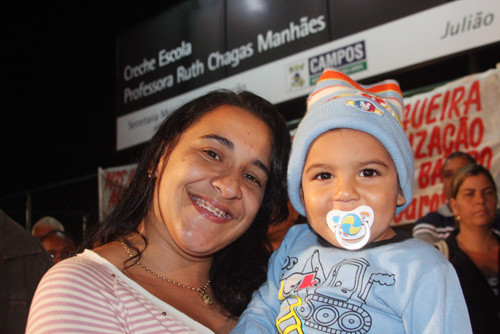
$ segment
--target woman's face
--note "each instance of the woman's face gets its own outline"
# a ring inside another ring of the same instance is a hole
[[[465,225],[471,227],[487,226],[492,225],[496,215],[497,195],[494,187],[489,178],[483,174],[476,175],[470,176],[462,183],[458,190],[456,198],[450,198],[450,206],[454,215],[459,217],[461,226]]]
[[[158,172],[151,219],[149,223],[173,248],[193,257],[209,257],[235,240],[249,228],[260,207],[267,184],[271,157],[271,137],[270,130],[266,123],[250,112],[235,106],[224,105],[204,115],[182,134],[169,157],[163,157],[158,166]]]

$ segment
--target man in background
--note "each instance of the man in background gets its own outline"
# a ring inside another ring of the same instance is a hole
[[[53,260],[56,264],[61,261],[67,258],[74,256],[76,253],[76,246],[73,240],[68,235],[63,232],[59,230],[53,230],[43,235],[39,240],[44,248],[45,248]]]
[[[58,220],[52,217],[48,216],[47,216],[40,219],[33,225],[32,230],[32,235],[36,238],[40,240],[40,238],[49,232],[53,230],[59,230],[63,232],[65,232],[63,224]]]
[[[19,224],[6,215],[1,209],[0,212],[0,320],[1,326],[0,331],[3,333],[24,333],[29,309],[33,295],[40,280],[45,273],[54,263],[49,255],[42,246],[38,240]]]

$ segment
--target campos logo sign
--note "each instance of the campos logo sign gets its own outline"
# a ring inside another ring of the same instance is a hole
[[[308,59],[309,77],[309,85],[314,85],[323,71],[324,69],[333,67],[347,74],[350,74],[362,71],[367,69],[365,42],[361,41],[356,43],[355,43],[312,57]]]

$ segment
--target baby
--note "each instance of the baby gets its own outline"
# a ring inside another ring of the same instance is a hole
[[[307,217],[309,224],[297,225],[290,229],[280,247],[270,258],[267,282],[260,287],[232,333],[398,333],[471,333],[470,321],[461,288],[453,267],[436,249],[424,242],[392,229],[391,222],[394,216],[406,208],[412,200],[414,166],[412,150],[402,127],[403,99],[398,83],[391,80],[368,86],[360,85],[343,73],[332,69],[324,71],[308,100],[308,109],[296,132],[288,169],[288,188],[291,202],[297,211]]]

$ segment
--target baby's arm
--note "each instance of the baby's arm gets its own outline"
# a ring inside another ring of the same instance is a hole
[[[250,303],[240,318],[238,324],[231,332],[231,334],[243,333],[277,333],[275,322],[280,309],[280,303],[278,298],[279,288],[280,274],[283,263],[286,258],[284,245],[282,245],[277,251],[273,253],[269,262],[267,280],[258,290],[254,292]]]
[[[450,263],[443,263],[435,265],[426,273],[421,278],[403,314],[403,321],[406,333],[440,333],[444,334],[461,333],[466,334],[472,332],[467,308],[458,278],[454,269]]]

